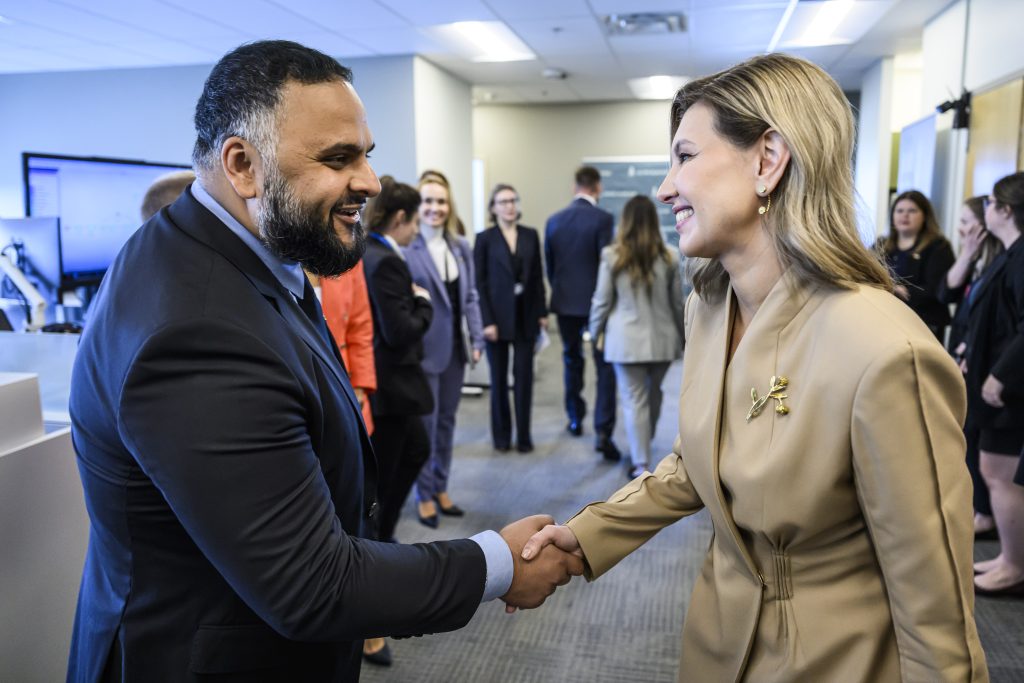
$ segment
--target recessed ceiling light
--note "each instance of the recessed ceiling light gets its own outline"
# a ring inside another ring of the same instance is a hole
[[[503,22],[465,21],[428,27],[423,30],[456,52],[475,62],[497,62],[536,60],[536,56]]]
[[[648,77],[629,79],[628,84],[631,90],[638,99],[647,99],[660,100],[671,99],[681,87],[691,79],[680,76],[656,75]]]
[[[0,24],[13,24],[14,22],[10,19],[2,15],[0,15]]]
[[[825,45],[834,43],[833,34],[854,6],[854,0],[828,0],[821,3],[817,13],[800,39],[800,43],[806,45]]]

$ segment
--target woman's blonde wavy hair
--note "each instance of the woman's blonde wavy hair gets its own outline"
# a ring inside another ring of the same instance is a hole
[[[716,132],[738,148],[749,149],[769,129],[779,132],[792,154],[787,168],[771,196],[771,209],[762,219],[784,269],[789,268],[800,283],[846,288],[861,284],[892,290],[892,280],[880,257],[861,243],[856,227],[852,167],[854,121],[848,102],[836,82],[821,69],[808,61],[783,54],[760,55],[716,74],[689,82],[678,91],[671,106],[671,136],[675,135],[683,115],[692,106],[701,102],[713,112]],[[697,293],[706,301],[718,300],[725,292],[730,278],[720,262],[711,259],[691,258],[687,260],[688,275]]]

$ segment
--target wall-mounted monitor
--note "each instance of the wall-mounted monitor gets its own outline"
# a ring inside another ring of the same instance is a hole
[[[98,283],[121,247],[141,224],[140,207],[146,191],[155,179],[169,172],[191,168],[187,165],[111,158],[70,156],[26,152],[22,154],[26,215],[34,217],[47,216],[59,217],[60,287],[65,288]]]

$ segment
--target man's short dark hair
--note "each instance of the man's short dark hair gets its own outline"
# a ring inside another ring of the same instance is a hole
[[[601,174],[595,167],[586,165],[578,168],[575,174],[575,183],[578,188],[590,190],[596,190],[601,181]]]
[[[311,84],[333,81],[351,82],[352,72],[330,56],[291,41],[269,40],[245,44],[228,53],[213,67],[196,106],[194,120],[197,136],[193,152],[193,161],[197,169],[211,170],[217,166],[220,149],[224,141],[231,136],[239,136],[253,144],[262,155],[272,155],[276,144],[273,116],[280,101],[281,90],[288,81]]]

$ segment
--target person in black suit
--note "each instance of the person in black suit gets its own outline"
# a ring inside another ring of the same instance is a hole
[[[946,327],[951,319],[948,306],[938,299],[940,285],[956,259],[949,241],[943,236],[930,201],[920,191],[910,190],[897,195],[890,210],[890,231],[880,242],[880,247],[897,281],[894,291],[925,323],[940,341],[944,340]]]
[[[975,563],[975,591],[982,595],[1024,596],[1024,489],[1013,483],[1024,441],[1024,352],[1024,240],[1020,237],[1024,226],[1024,171],[999,179],[985,203],[985,223],[988,231],[1002,242],[1005,249],[986,270],[969,315],[965,360],[969,415],[980,429],[979,444],[981,470],[989,490],[1002,552],[994,559]]]
[[[411,546],[380,543],[363,538],[378,513],[375,460],[350,383],[303,268],[322,277],[337,275],[356,264],[366,247],[358,210],[380,187],[366,156],[374,144],[348,70],[326,55],[289,41],[259,41],[235,49],[214,66],[196,106],[196,184],[138,229],[113,262],[94,301],[74,365],[70,401],[73,437],[91,528],[69,657],[68,681],[104,681],[358,681],[363,638],[451,630],[465,625],[481,603],[502,593],[507,603],[534,606],[582,566],[574,556],[553,556],[537,571],[518,554],[542,515],[469,539]]]
[[[474,259],[491,383],[491,431],[495,450],[506,451],[510,449],[512,428],[510,416],[508,378],[509,346],[514,347],[513,366],[517,450],[525,453],[533,450],[531,432],[534,350],[540,330],[546,328],[547,318],[539,237],[535,229],[520,225],[519,196],[512,185],[498,184],[491,192],[489,209],[492,226],[478,235],[474,248]]]
[[[581,436],[586,407],[582,394],[584,382],[583,332],[588,327],[591,301],[596,286],[601,250],[612,242],[613,216],[596,206],[602,190],[600,172],[591,166],[583,166],[576,171],[576,194],[572,204],[548,218],[545,233],[545,260],[551,291],[550,310],[556,314],[563,347],[565,406],[568,418],[567,430],[574,436]],[[613,366],[605,362],[601,351],[593,345],[593,356],[597,377],[594,419],[597,449],[607,460],[618,461],[622,455],[612,440],[615,423],[615,376]]]

